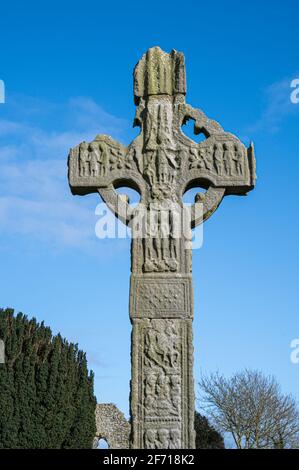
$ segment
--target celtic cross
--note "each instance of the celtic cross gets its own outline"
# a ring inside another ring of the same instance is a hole
[[[82,195],[97,192],[117,217],[132,228],[130,307],[130,317],[132,324],[131,366],[132,372],[130,401],[132,430],[131,448],[162,449],[195,448],[194,417],[193,348],[192,322],[193,318],[192,261],[189,231],[211,216],[226,195],[233,194],[244,195],[255,186],[255,161],[253,144],[247,149],[235,136],[224,131],[218,123],[210,119],[201,111],[185,103],[186,85],[184,55],[174,50],[169,54],[164,52],[157,46],[146,52],[136,66],[134,72],[134,99],[137,107],[133,125],[140,127],[140,133],[127,148],[106,135],[99,135],[90,143],[84,142],[69,151],[69,184],[73,194]],[[182,198],[187,189],[199,187],[206,191],[198,193],[189,213],[189,219],[185,217]],[[117,189],[124,186],[136,189],[140,195],[140,203],[135,207],[131,206],[128,198],[118,194]],[[194,120],[194,134],[204,134],[205,140],[199,143],[189,138],[180,129],[189,119]],[[187,230],[182,230],[187,221]]]

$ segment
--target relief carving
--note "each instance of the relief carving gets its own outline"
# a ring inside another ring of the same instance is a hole
[[[139,292],[139,300],[138,304],[139,309],[145,311],[153,309],[160,311],[168,311],[170,315],[171,310],[177,310],[183,313],[186,306],[186,297],[185,288],[184,284],[175,283],[171,284],[162,283],[162,285],[158,282],[143,287],[142,292]]]
[[[178,367],[180,358],[179,347],[179,334],[177,330],[177,326],[171,321],[162,320],[161,324],[159,320],[152,320],[152,327],[147,330],[145,334],[145,366],[152,368],[158,367],[163,369],[164,371],[168,368],[173,368]]]
[[[100,171],[101,163],[101,155],[99,149],[99,147],[96,142],[92,142],[89,146],[90,153],[89,154],[90,172],[90,176],[94,177],[99,175]]]
[[[79,171],[80,176],[88,176],[90,175],[89,158],[88,144],[85,142],[84,142],[80,144]]]
[[[94,141],[89,144],[85,142],[80,144],[79,157],[79,176],[84,177],[89,177],[106,176],[108,167],[108,159],[109,161],[107,145],[103,142],[98,142]]]
[[[144,436],[144,440],[145,448],[150,449],[181,449],[181,437],[180,432],[177,428],[171,429],[161,428],[159,429],[149,429],[145,432]]]
[[[235,171],[237,175],[243,175],[244,155],[243,149],[238,145],[235,145],[234,148],[234,157],[233,159],[235,164],[233,170],[234,173]]]
[[[181,361],[180,344],[181,340],[177,325],[168,320],[161,321],[153,319],[151,327],[146,329],[144,333],[144,400],[143,405],[144,407],[145,419],[158,422],[164,419],[168,420],[171,415],[176,422],[180,420],[182,390],[180,373]]]
[[[145,236],[143,241],[144,253],[144,272],[158,272],[177,271],[179,264],[180,235],[181,221],[181,210],[173,204],[167,204],[164,206],[155,206],[151,205],[150,210],[147,215]]]
[[[216,171],[218,175],[222,176],[223,172],[223,149],[221,144],[217,143],[216,143],[214,147],[214,162]]]
[[[144,176],[150,185],[152,198],[160,200],[169,198],[174,200],[173,186],[179,167],[177,155],[177,149],[173,135],[173,111],[171,102],[167,101],[158,104],[154,103],[150,104],[145,115],[144,152]]]
[[[162,275],[157,278],[155,274],[145,278],[141,275],[132,278],[131,285],[130,308],[131,318],[142,318],[144,317],[153,319],[174,318],[192,318],[192,286],[191,279],[189,275],[175,279],[170,279]]]
[[[180,410],[181,390],[181,380],[179,375],[166,375],[163,371],[155,375],[153,374],[147,375],[144,382],[145,390],[144,408],[146,417],[157,417],[159,418],[172,415],[177,416]]]
[[[215,173],[219,176],[233,177],[242,176],[243,174],[244,157],[243,150],[241,146],[230,141],[223,143],[218,142],[213,145],[207,146],[199,146],[199,148],[191,148],[189,152],[189,169],[207,170],[209,172]]]
[[[145,433],[144,440],[144,444],[146,449],[156,449],[156,434],[157,436],[156,430],[152,429],[148,429]]]
[[[124,161],[124,157],[121,151],[119,150],[114,149],[110,149],[110,160],[109,158],[110,165],[110,169],[111,171],[120,170],[124,167],[125,162]]]

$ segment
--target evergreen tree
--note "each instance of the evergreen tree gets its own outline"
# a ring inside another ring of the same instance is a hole
[[[15,316],[12,309],[0,310],[0,338],[5,342],[5,363],[0,365],[0,448],[91,448],[96,429],[95,422],[95,412],[96,400],[93,393],[93,387],[94,377],[92,372],[89,373],[85,354],[79,350],[77,345],[68,342],[59,335],[53,337],[51,330],[42,323],[40,324],[34,319],[30,320],[21,313]]]
[[[196,448],[201,449],[223,449],[225,448],[224,444],[224,440],[220,433],[215,430],[209,423],[207,418],[201,415],[196,410],[195,415],[195,421],[196,443]]]

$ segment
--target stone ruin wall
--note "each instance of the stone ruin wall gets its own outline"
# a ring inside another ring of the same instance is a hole
[[[97,433],[95,438],[93,447],[96,448],[100,439],[105,439],[110,449],[125,449],[129,448],[130,426],[124,415],[114,404],[110,403],[111,404],[97,404],[96,409],[96,423]]]

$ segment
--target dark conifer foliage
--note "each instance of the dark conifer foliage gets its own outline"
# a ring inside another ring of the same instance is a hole
[[[201,414],[195,411],[195,421],[196,443],[196,448],[201,449],[224,449],[224,440],[220,433],[213,428],[209,423],[208,419],[204,416],[200,415]]]
[[[95,424],[95,412],[96,400],[93,393],[94,374],[88,371],[86,357],[84,353],[78,349],[77,345],[68,342],[59,335],[53,337],[50,328],[45,326],[43,322],[39,324],[34,318],[30,320],[20,312],[15,317],[13,309],[0,310],[0,338],[5,342],[5,364],[0,364],[0,448],[91,448],[93,439],[96,431]]]

